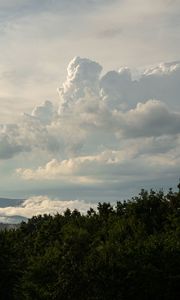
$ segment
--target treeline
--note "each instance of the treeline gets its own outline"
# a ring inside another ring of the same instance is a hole
[[[142,190],[138,197],[122,202],[117,202],[116,207],[112,207],[109,203],[98,203],[97,210],[89,209],[86,215],[82,215],[78,210],[71,211],[67,209],[63,215],[58,214],[54,216],[47,215],[34,217],[26,223],[22,222],[19,228],[15,230],[0,231],[0,300],[53,300],[57,299],[68,300],[126,300],[130,299],[135,300],[152,300],[180,299],[180,192],[174,192],[170,189],[168,193]]]
[[[1,230],[10,229],[15,229],[19,227],[19,224],[14,224],[4,223],[0,223],[0,232]]]

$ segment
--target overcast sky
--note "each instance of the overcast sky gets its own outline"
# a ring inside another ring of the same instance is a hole
[[[180,2],[175,0],[116,0],[112,1],[102,0],[45,0],[41,1],[29,0],[0,0],[0,103],[1,107],[0,132],[0,197],[28,198],[27,202],[18,207],[0,210],[0,215],[4,220],[15,215],[29,216],[38,213],[37,207],[41,204],[42,212],[60,210],[67,205],[76,205],[85,210],[87,204],[105,200],[113,201],[129,197],[144,187],[151,188],[167,188],[176,185],[180,174],[180,111],[179,106],[180,84],[180,59],[179,55],[180,43]],[[59,200],[55,205],[53,199]]]

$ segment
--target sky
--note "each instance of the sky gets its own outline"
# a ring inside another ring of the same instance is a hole
[[[37,214],[62,212],[67,206],[85,211],[100,201],[109,201],[114,204],[117,200],[127,199],[137,194],[143,188],[166,189],[177,186],[180,175],[180,65],[179,51],[180,47],[180,2],[175,0],[73,0],[0,0],[0,122],[0,198],[24,199],[18,203],[12,201],[5,205],[0,200],[0,221],[14,222],[16,217],[30,217]]]

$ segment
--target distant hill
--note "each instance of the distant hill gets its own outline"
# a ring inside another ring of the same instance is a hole
[[[17,227],[17,224],[19,224],[23,221],[27,222],[25,221],[29,220],[25,217],[17,215],[5,217],[0,215],[0,230],[5,229],[13,228]],[[2,198],[1,196],[0,201],[0,208],[13,207],[20,206],[24,200],[25,199],[16,199]]]
[[[19,205],[25,200],[23,199],[14,199],[4,198],[0,197],[0,207],[4,208],[5,207],[11,206],[14,207]]]

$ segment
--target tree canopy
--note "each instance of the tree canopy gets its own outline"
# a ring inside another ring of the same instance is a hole
[[[4,230],[0,232],[0,300],[53,300],[58,299],[85,300],[123,300],[134,299],[159,300],[180,299],[180,191],[176,192],[170,189],[168,193],[142,190],[138,196],[126,201],[118,202],[113,206],[109,203],[99,203],[96,210],[90,208],[84,216],[77,210],[72,211],[68,209],[62,214],[37,216],[29,219],[27,223],[22,222],[19,228],[10,230]]]

